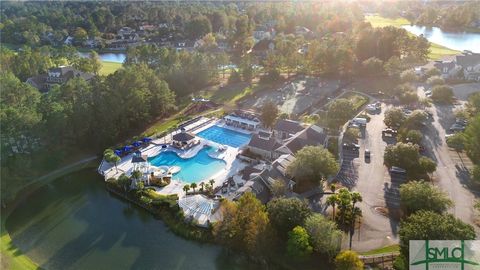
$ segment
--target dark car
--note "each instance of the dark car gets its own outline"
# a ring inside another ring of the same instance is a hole
[[[365,160],[370,160],[371,156],[371,153],[369,149],[365,149],[365,151],[364,156]]]
[[[358,151],[360,147],[358,144],[352,143],[344,143],[343,146],[343,148],[347,150]]]
[[[393,166],[390,169],[390,173],[393,174],[397,174],[402,175],[406,174],[406,170],[402,168]]]

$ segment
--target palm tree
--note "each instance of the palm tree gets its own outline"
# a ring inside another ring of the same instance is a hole
[[[351,251],[352,247],[352,241],[353,235],[355,228],[355,223],[357,219],[358,218],[362,217],[362,212],[360,208],[358,207],[353,207],[351,210],[351,219],[350,237],[349,248]]]
[[[332,206],[333,212],[332,211],[333,220],[335,220],[335,209],[336,205],[339,201],[337,194],[333,194],[329,196],[326,201],[327,205]]]
[[[205,184],[204,182],[200,182],[200,184],[199,184],[201,188],[202,193],[203,192]]]
[[[330,186],[331,192],[334,193],[335,193],[336,189],[336,185],[332,183]]]
[[[212,187],[213,188],[215,181],[214,179],[210,179],[209,182]]]
[[[195,193],[195,189],[197,186],[197,184],[195,183],[193,183],[190,185],[193,190],[194,194]]]
[[[358,192],[351,192],[352,207],[355,208],[355,204],[358,202],[362,202],[363,200],[361,194]]]
[[[188,184],[184,186],[183,189],[185,192],[187,196],[189,189],[190,191],[190,184],[189,186]]]

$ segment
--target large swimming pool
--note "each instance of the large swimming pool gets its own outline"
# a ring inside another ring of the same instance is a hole
[[[150,163],[155,166],[178,166],[182,169],[177,173],[173,175],[173,179],[180,180],[184,182],[191,183],[210,180],[212,176],[225,168],[226,164],[223,160],[212,158],[207,154],[211,151],[215,150],[211,147],[206,147],[201,150],[193,158],[184,159],[180,157],[174,152],[169,151],[163,152],[156,156],[148,159]]]
[[[228,129],[220,127],[216,125],[212,126],[196,134],[198,136],[217,143],[230,146],[237,148],[242,146],[248,143],[251,139],[251,135],[242,133]]]

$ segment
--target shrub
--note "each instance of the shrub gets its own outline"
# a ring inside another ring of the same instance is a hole
[[[434,77],[430,77],[427,81],[427,83],[433,86],[437,85],[441,85],[445,83],[445,81],[442,77],[438,76],[432,76]]]

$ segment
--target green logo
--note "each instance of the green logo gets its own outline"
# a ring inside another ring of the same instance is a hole
[[[461,270],[480,269],[479,263],[480,261],[480,241],[476,240],[460,240],[456,241],[436,240],[412,240],[409,242],[410,246],[410,270],[431,270],[435,269],[452,270],[457,269]]]

